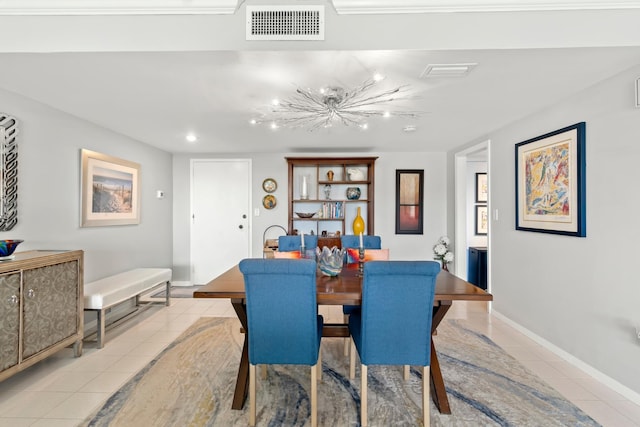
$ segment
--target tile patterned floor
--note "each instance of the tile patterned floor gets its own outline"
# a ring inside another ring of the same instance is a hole
[[[233,317],[235,314],[228,300],[199,300],[174,298],[170,307],[155,306],[146,310],[107,332],[107,340],[103,349],[98,350],[94,341],[85,341],[83,357],[74,358],[71,349],[66,349],[47,359],[0,383],[0,427],[36,426],[41,427],[74,427],[96,409],[117,389],[197,319],[202,316],[214,316]],[[563,360],[487,312],[486,303],[472,302],[455,302],[447,317],[473,320],[479,330],[491,338],[522,363],[546,381],[605,427],[640,427],[640,407]],[[327,321],[338,322],[343,318],[340,307],[320,307]]]

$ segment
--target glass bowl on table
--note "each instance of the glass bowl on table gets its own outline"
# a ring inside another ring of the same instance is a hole
[[[330,249],[326,246],[321,249],[316,247],[316,254],[318,267],[321,273],[326,276],[338,276],[342,270],[345,250],[335,246]]]

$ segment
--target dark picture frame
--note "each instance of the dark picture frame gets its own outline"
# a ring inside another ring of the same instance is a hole
[[[516,230],[556,234],[579,237],[586,237],[586,160],[585,141],[586,125],[585,121],[515,144],[516,196]]]
[[[488,199],[488,188],[487,173],[476,173],[475,188],[475,203],[487,203]]]
[[[423,221],[424,211],[423,203],[424,187],[423,183],[424,179],[424,170],[410,169],[404,169],[400,170],[396,170],[396,234],[423,234]]]
[[[485,205],[476,205],[475,208],[475,235],[488,235],[488,207]]]

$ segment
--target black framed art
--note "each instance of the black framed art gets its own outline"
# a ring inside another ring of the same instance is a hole
[[[423,188],[424,170],[396,170],[396,234],[423,234]]]

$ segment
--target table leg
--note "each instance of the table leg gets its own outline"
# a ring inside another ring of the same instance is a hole
[[[247,321],[246,304],[244,299],[231,299],[232,305],[244,330],[245,334],[243,348],[237,378],[232,405],[232,409],[242,410],[248,393],[249,371],[248,344],[248,332]]]
[[[433,338],[431,338],[431,362],[430,369],[432,396],[434,402],[441,414],[451,414],[451,411],[444,382],[441,371]],[[432,334],[435,332],[438,326],[443,319],[447,312],[451,307],[453,301],[441,301],[438,305],[434,306],[432,321]]]

